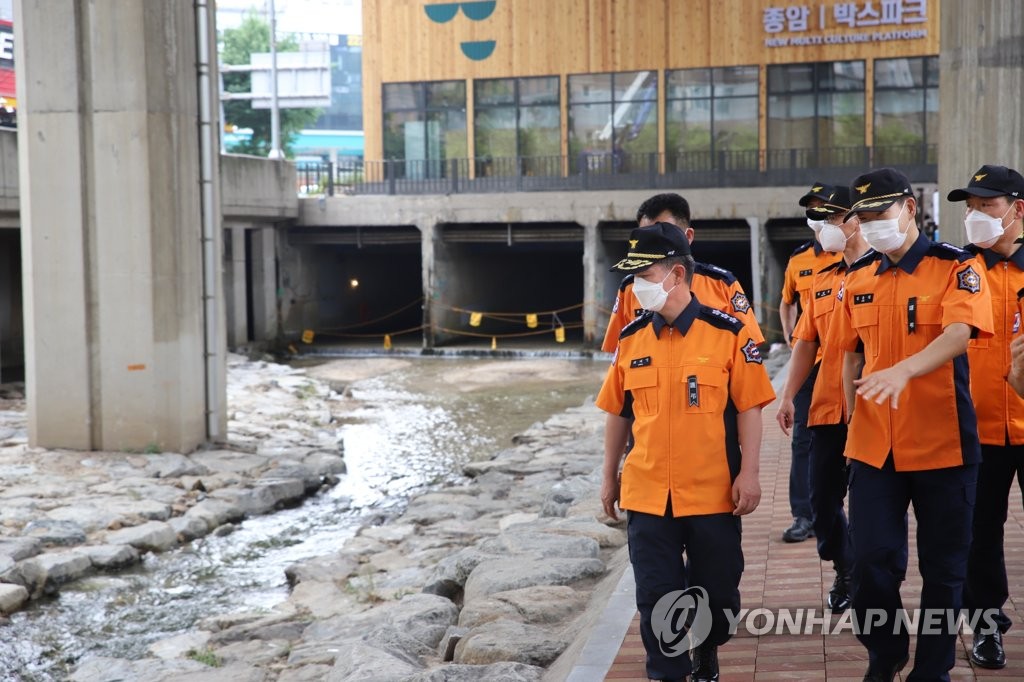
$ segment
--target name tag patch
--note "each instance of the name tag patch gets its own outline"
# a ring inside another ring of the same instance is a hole
[[[862,304],[869,303],[873,302],[873,293],[867,293],[863,294],[856,294],[854,297],[854,304]]]
[[[630,363],[630,368],[637,368],[649,366],[651,363],[651,356],[645,356],[647,357],[633,359]]]
[[[819,299],[827,297],[832,294],[832,288],[821,290],[815,292],[815,299]]]
[[[804,270],[800,270],[798,274],[800,277],[809,276],[813,274],[813,269],[806,269]]]

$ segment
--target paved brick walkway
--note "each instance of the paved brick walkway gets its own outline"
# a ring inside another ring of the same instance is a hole
[[[758,509],[744,520],[744,549],[747,566],[740,587],[743,608],[814,607],[821,616],[825,596],[834,576],[830,565],[818,560],[813,541],[793,544],[782,543],[781,534],[791,521],[788,503],[789,438],[782,434],[775,421],[774,402],[764,412],[765,431],[761,462],[762,501]],[[866,652],[849,631],[825,636],[817,625],[812,635],[768,634],[757,637],[742,630],[719,651],[722,682],[766,682],[776,680],[860,682],[867,665]],[[1019,487],[1012,487],[1010,513],[1005,529],[1006,563],[1009,571],[1011,600],[1005,608],[1016,625],[1003,639],[1009,663],[1002,671],[971,669],[967,658],[972,637],[962,636],[956,665],[950,677],[960,682],[992,678],[1024,680],[1024,515]],[[645,681],[644,653],[638,630],[638,617],[634,617],[606,679],[618,682]],[[902,592],[905,609],[917,608],[921,584],[916,558],[915,525],[911,514],[910,545],[910,567]],[[831,616],[833,629],[840,616]]]

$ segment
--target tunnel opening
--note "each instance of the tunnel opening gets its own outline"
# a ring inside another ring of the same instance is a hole
[[[434,298],[431,302],[432,342],[437,346],[477,346],[485,344],[496,349],[559,346],[563,343],[577,345],[583,341],[584,272],[583,267],[583,228],[574,223],[482,224],[441,224],[434,254]]]
[[[0,229],[0,382],[24,381],[25,372],[23,306],[22,299],[22,265],[20,235],[20,229]]]
[[[306,318],[313,334],[313,345],[380,345],[386,335],[392,343],[420,347],[423,339],[423,300],[421,238],[419,230],[411,226],[382,228],[345,227],[312,230],[296,228],[289,233],[289,244],[302,249],[304,261],[312,265],[312,288],[315,293],[314,313]]]

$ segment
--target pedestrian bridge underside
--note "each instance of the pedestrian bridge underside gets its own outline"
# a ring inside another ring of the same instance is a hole
[[[499,349],[535,345],[553,346],[563,340],[573,348],[599,346],[621,276],[608,270],[624,254],[627,236],[636,223],[636,208],[656,191],[536,192],[498,195],[354,196],[300,199],[298,220],[279,237],[279,274],[285,294],[281,302],[282,331],[289,341],[312,340],[313,344],[404,345],[431,347],[481,345]],[[777,312],[785,264],[792,250],[811,236],[796,200],[807,190],[804,186],[746,189],[708,189],[679,192],[689,200],[694,217],[694,257],[732,271],[748,292],[768,340],[781,338]]]

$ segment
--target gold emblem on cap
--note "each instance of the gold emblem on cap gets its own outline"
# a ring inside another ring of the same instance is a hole
[[[861,186],[857,186],[856,189],[860,194],[865,194],[870,186],[871,183],[868,183]]]
[[[630,245],[630,248],[636,248],[638,241],[639,240],[628,240]]]
[[[820,192],[823,188],[822,186],[815,186],[814,188],[813,186],[811,191],[814,193]]]
[[[974,180],[979,183],[983,178],[987,176],[987,172],[986,174],[979,174],[974,176]]]

